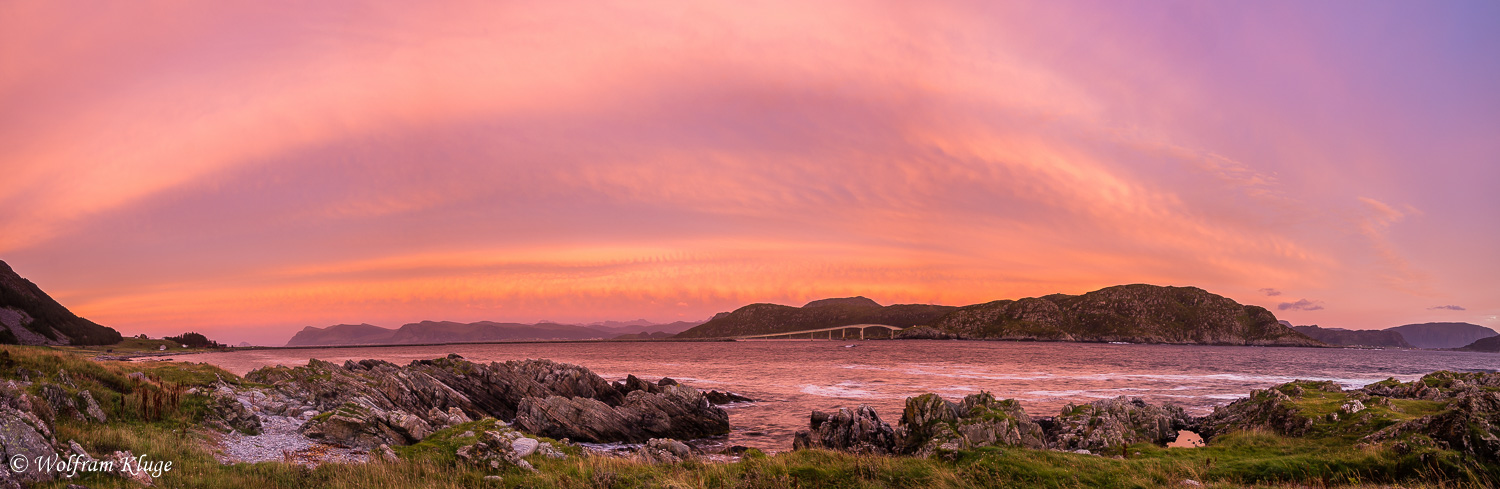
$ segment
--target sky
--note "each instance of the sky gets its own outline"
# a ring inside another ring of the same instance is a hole
[[[863,295],[880,302],[960,305],[1138,283],[1201,287],[1300,324],[1374,330],[1413,322],[1464,321],[1500,329],[1500,89],[1500,3],[1480,1],[1355,2],[778,2],[305,2],[256,0],[213,2],[2,2],[0,17],[0,258],[78,314],[131,335],[200,331],[219,341],[279,345],[304,326],[368,323],[389,327],[422,320],[507,321],[698,320],[757,301],[797,305],[819,298]]]

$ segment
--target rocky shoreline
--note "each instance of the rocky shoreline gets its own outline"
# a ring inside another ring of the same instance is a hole
[[[91,460],[115,460],[132,456],[129,452],[93,453],[57,434],[58,422],[74,427],[110,424],[113,402],[127,403],[118,393],[88,390],[101,384],[180,397],[201,406],[194,431],[207,431],[210,448],[219,464],[278,462],[313,467],[328,463],[395,463],[416,446],[439,449],[462,465],[485,470],[535,470],[534,462],[578,455],[621,457],[653,464],[689,460],[734,462],[744,448],[708,455],[684,441],[726,434],[730,428],[723,404],[750,400],[732,393],[701,391],[666,378],[654,383],[633,376],[611,383],[583,367],[544,360],[476,363],[453,355],[401,365],[373,359],[339,364],[315,360],[298,367],[273,366],[252,371],[242,379],[217,377],[187,388],[134,371],[114,380],[89,372],[88,382],[76,382],[66,369],[50,373],[16,367],[16,379],[0,383],[0,455],[32,457],[66,452]],[[1351,444],[1398,453],[1454,452],[1491,467],[1500,461],[1500,374],[1437,372],[1412,382],[1384,381],[1348,391],[1331,382],[1297,381],[1258,391],[1202,417],[1189,416],[1181,408],[1124,397],[1066,406],[1055,416],[1031,416],[1015,401],[980,392],[954,401],[931,394],[910,397],[894,426],[867,406],[811,413],[807,429],[795,433],[792,449],[817,448],[875,456],[950,457],[989,446],[1129,458],[1131,445],[1166,445],[1184,429],[1200,433],[1211,447],[1225,435],[1250,431],[1290,437],[1347,440]],[[0,489],[49,480],[49,474],[7,474],[0,478]],[[118,474],[147,484],[139,473]]]
[[[1175,441],[1182,430],[1199,433],[1209,445],[1222,435],[1247,431],[1262,431],[1290,437],[1349,439],[1360,446],[1391,449],[1401,454],[1423,449],[1452,450],[1488,464],[1500,463],[1500,374],[1437,372],[1408,383],[1391,379],[1348,391],[1330,381],[1296,381],[1261,390],[1201,417],[1188,416],[1180,407],[1168,404],[1159,405],[1124,396],[1064,407],[1056,417],[1031,417],[1014,400],[997,400],[988,393],[970,395],[955,403],[930,394],[908,398],[898,424],[893,427],[867,406],[812,413],[808,429],[796,432],[794,448],[822,448],[860,453],[927,456],[983,447],[1018,447],[1126,457],[1125,447],[1143,442],[1162,446]]]

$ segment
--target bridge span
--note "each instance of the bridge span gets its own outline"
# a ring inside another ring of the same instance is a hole
[[[784,336],[808,334],[811,339],[816,339],[814,333],[827,332],[829,341],[834,339],[834,332],[839,332],[839,339],[848,339],[848,330],[859,330],[859,339],[865,339],[865,331],[870,328],[883,328],[890,331],[891,335],[906,328],[880,324],[858,324],[851,325],[805,330],[752,335],[736,336],[732,339],[764,339]]]

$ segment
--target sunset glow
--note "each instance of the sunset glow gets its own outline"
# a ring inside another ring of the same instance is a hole
[[[1133,283],[1194,286],[1268,309],[1293,323],[1366,330],[1426,321],[1463,321],[1500,329],[1500,29],[1500,4],[1475,2],[1156,2],[952,2],[462,2],[408,3],[406,2],[7,2],[0,12],[0,257],[80,316],[133,335],[199,331],[221,341],[280,345],[301,327],[363,322],[389,327],[422,320],[505,321],[699,320],[755,301],[799,305],[811,299],[863,295],[880,302],[960,305]]]

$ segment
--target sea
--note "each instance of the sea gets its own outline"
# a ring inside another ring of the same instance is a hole
[[[456,353],[475,362],[545,359],[585,366],[608,380],[622,380],[629,374],[654,382],[666,376],[698,389],[729,391],[755,400],[727,405],[733,433],[694,443],[708,450],[738,445],[773,452],[790,450],[794,431],[807,428],[810,411],[869,405],[893,427],[900,417],[906,398],[930,392],[953,400],[982,391],[1017,400],[1032,416],[1054,416],[1066,405],[1122,396],[1138,397],[1152,403],[1174,403],[1199,416],[1259,389],[1298,379],[1334,381],[1349,389],[1390,378],[1408,381],[1437,370],[1494,372],[1500,365],[1500,354],[1453,351],[1113,344],[1091,343],[915,340],[766,340],[722,342],[555,342],[249,350],[181,356],[174,360],[210,363],[240,375],[268,365],[303,366],[312,358],[341,363],[345,360],[378,359],[400,364]]]

